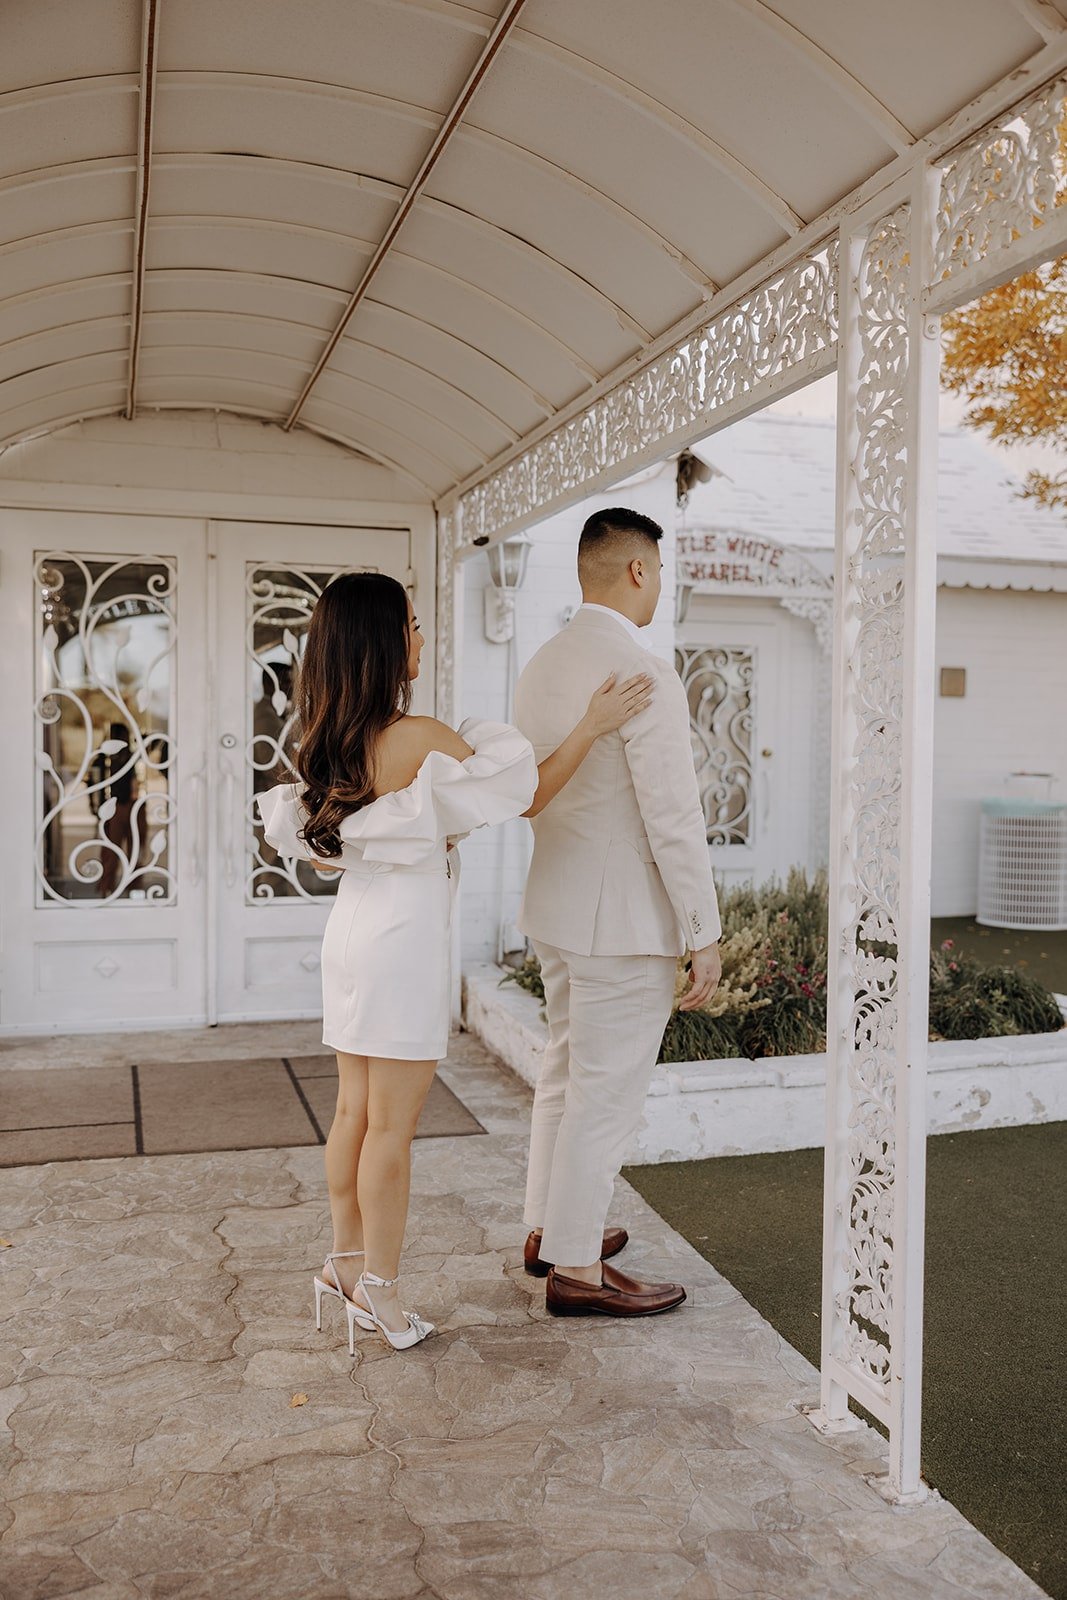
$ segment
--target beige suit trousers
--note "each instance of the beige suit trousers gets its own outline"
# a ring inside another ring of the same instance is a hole
[[[545,987],[549,1037],[533,1104],[525,1215],[527,1227],[542,1228],[541,1259],[568,1266],[587,1266],[598,1261],[614,1183],[641,1117],[651,1076],[673,1002],[677,960],[667,955],[585,956],[534,941]]]

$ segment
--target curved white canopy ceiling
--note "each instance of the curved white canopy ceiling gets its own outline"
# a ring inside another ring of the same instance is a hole
[[[0,19],[0,443],[105,412],[137,408],[216,407],[305,426],[400,468],[438,497],[617,370],[638,362],[649,345],[1007,74],[1031,62],[1063,29],[1064,0],[894,0],[893,7],[820,0],[305,0],[15,0]],[[397,211],[443,128],[437,159],[392,242]],[[456,105],[501,16],[504,30],[468,105]],[[351,297],[380,254],[354,310]]]

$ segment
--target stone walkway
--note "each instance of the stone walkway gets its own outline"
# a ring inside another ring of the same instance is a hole
[[[488,1136],[424,1139],[416,1143],[405,1299],[438,1324],[440,1335],[403,1354],[364,1334],[351,1361],[340,1307],[326,1301],[322,1333],[314,1325],[311,1279],[331,1238],[320,1147],[70,1161],[0,1170],[0,1227],[8,1320],[2,1362],[6,1424],[0,1591],[9,1600],[117,1600],[145,1596],[213,1600],[547,1600],[611,1595],[614,1600],[1026,1600],[1044,1593],[938,1495],[910,1510],[890,1507],[863,1475],[886,1470],[886,1441],[866,1426],[827,1439],[796,1408],[818,1400],[818,1375],[702,1258],[621,1182],[613,1214],[634,1236],[619,1266],[687,1283],[690,1302],[673,1314],[632,1323],[547,1318],[542,1285],[521,1270],[521,1195],[528,1096],[470,1037],[459,1037],[441,1075],[488,1130]],[[317,1045],[312,1024],[161,1035],[136,1047],[161,1059],[300,1053]],[[36,1042],[4,1050],[0,1066],[69,1065],[72,1051],[100,1065],[129,1053],[130,1037]]]

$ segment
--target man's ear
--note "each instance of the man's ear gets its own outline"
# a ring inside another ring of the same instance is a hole
[[[644,579],[643,564],[642,558],[637,557],[630,562],[628,570],[634,582],[637,587],[642,587]]]

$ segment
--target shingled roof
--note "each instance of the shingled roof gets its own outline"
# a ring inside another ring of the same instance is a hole
[[[693,486],[684,516],[686,527],[728,530],[803,549],[828,572],[834,544],[835,476],[835,422],[829,419],[765,412],[744,420],[702,442],[696,453],[714,469],[710,481]],[[1020,477],[971,431],[948,427],[940,432],[938,495],[938,547],[941,581],[979,587],[1067,588],[1067,516],[1019,497]]]

